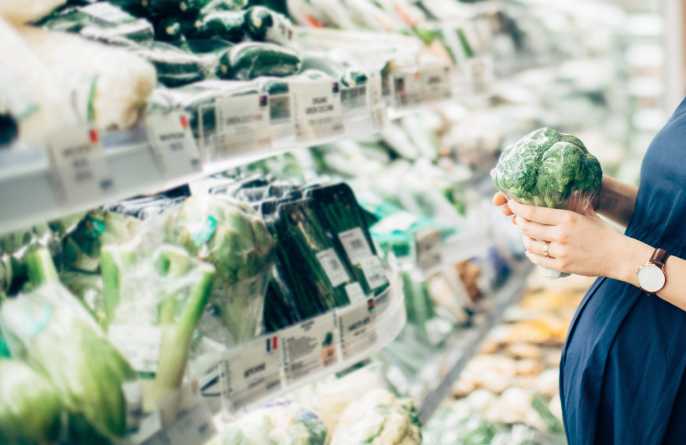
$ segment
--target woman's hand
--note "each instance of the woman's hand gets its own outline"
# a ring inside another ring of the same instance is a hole
[[[508,196],[501,192],[497,192],[492,199],[492,203],[496,206],[498,206],[503,214],[508,217],[513,216],[513,212],[508,205]]]
[[[583,214],[570,211],[524,205],[513,200],[500,204],[504,214],[511,212],[514,216],[514,221],[521,231],[528,258],[534,263],[548,269],[588,276],[608,276],[613,277],[616,273],[616,263],[622,260],[616,254],[623,249],[625,236],[612,229],[593,211]],[[497,198],[500,203],[502,198]]]

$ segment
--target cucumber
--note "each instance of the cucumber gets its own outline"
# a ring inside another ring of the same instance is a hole
[[[244,13],[237,11],[215,11],[199,18],[194,36],[200,38],[208,38],[215,37],[232,42],[237,43],[241,42],[245,38],[244,23]]]
[[[162,17],[183,16],[191,16],[197,14],[211,2],[211,0],[147,0],[147,11],[149,15]]]
[[[199,12],[200,15],[205,15],[209,14],[213,12],[222,11],[239,11],[243,9],[247,4],[247,0],[210,0]]]
[[[155,42],[151,44],[140,48],[135,51],[138,55],[144,58],[154,65],[157,71],[157,75],[159,82],[168,87],[175,87],[184,85],[202,80],[206,77],[206,70],[201,58],[195,55],[169,44],[159,42]]]
[[[368,75],[364,71],[345,66],[331,59],[315,56],[308,56],[303,59],[302,70],[317,70],[325,73],[342,83],[344,86],[353,87],[365,85],[368,79]]]
[[[262,76],[283,77],[298,73],[301,67],[301,59],[295,51],[272,44],[264,43],[246,42],[235,46],[224,56],[217,67],[216,74],[221,79],[251,80]]]
[[[272,11],[262,6],[254,6],[249,8],[245,12],[245,30],[247,35],[255,41],[274,42],[272,43],[286,44],[290,43],[293,37],[293,26],[290,20],[281,14]]]

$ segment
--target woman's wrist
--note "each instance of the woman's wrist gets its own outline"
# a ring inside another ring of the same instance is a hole
[[[614,279],[639,287],[638,277],[637,273],[640,267],[648,262],[653,252],[654,248],[640,241],[622,234],[617,242],[616,247],[610,251],[614,258],[610,258],[611,264],[610,270],[607,276]]]

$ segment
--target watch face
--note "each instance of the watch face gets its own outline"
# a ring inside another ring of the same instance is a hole
[[[638,277],[641,288],[646,291],[652,293],[657,292],[664,287],[666,280],[664,273],[660,268],[653,264],[649,264],[639,268]]]

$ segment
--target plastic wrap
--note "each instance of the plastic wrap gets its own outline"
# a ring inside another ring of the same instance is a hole
[[[65,3],[65,0],[3,0],[0,3],[0,17],[15,24],[25,24],[39,19],[50,13],[52,10]]]

